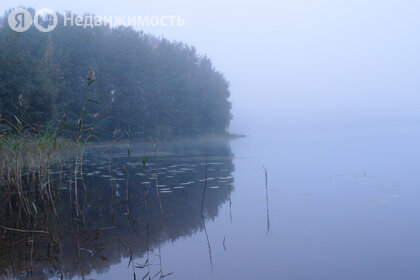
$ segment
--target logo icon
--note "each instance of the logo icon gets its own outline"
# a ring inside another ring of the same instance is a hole
[[[36,12],[34,18],[34,24],[37,29],[42,32],[49,32],[55,29],[57,25],[58,21],[58,18],[56,13],[52,10],[48,8],[44,8],[37,11]],[[47,23],[46,27],[40,24],[40,18],[45,19],[46,19]]]
[[[32,17],[28,10],[27,10],[23,8],[16,8],[18,9],[14,9],[9,15],[8,18],[8,22],[11,29],[17,32],[23,32],[27,30],[31,27],[32,23]]]
[[[16,8],[9,14],[8,18],[8,22],[11,29],[17,32],[23,32],[29,29],[33,23],[40,32],[49,32],[55,29],[58,23],[58,17],[56,13],[52,10],[48,8],[44,8],[36,11],[33,19],[29,11],[23,8]]]

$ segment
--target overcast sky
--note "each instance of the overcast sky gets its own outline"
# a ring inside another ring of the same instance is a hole
[[[322,0],[256,1],[198,0],[152,0],[121,1],[75,0],[70,1],[44,0],[29,1],[1,0],[0,9],[4,10],[19,5],[41,8],[50,8],[56,11],[72,10],[78,13],[92,12],[97,15],[131,16],[176,15],[186,19],[186,25],[182,27],[148,27],[146,31],[196,46],[198,51],[211,57],[217,69],[224,73],[231,84],[234,120],[231,127],[233,132],[244,132],[265,128],[285,129],[294,128],[312,128],[321,129],[353,126],[398,125],[420,123],[420,1],[355,0],[341,1]]]

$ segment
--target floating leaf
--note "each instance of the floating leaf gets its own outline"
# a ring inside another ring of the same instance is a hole
[[[100,105],[100,102],[97,101],[92,99],[88,99],[88,101],[96,104]]]

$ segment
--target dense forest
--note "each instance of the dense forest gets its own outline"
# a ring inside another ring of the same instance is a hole
[[[77,124],[82,110],[86,121],[93,124],[92,128],[100,139],[111,138],[115,129],[128,132],[131,137],[143,139],[150,137],[169,138],[184,136],[213,135],[226,133],[231,118],[229,96],[229,83],[220,72],[216,71],[209,58],[198,54],[195,48],[179,42],[174,42],[138,31],[130,27],[118,27],[112,28],[106,25],[87,28],[62,24],[65,16],[58,14],[59,24],[52,32],[44,33],[33,28],[21,33],[12,31],[7,25],[7,13],[0,20],[0,113],[3,124],[16,122],[16,118],[34,127],[41,128],[51,124],[59,126]],[[88,86],[88,79],[94,82]]]

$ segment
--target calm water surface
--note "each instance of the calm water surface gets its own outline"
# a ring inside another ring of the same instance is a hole
[[[61,269],[67,279],[135,279],[139,279],[148,274],[157,278],[166,274],[165,279],[365,279],[420,279],[420,206],[419,202],[420,194],[420,130],[416,128],[402,129],[384,129],[298,132],[255,136],[232,140],[211,140],[165,143],[159,143],[158,153],[154,153],[150,145],[131,145],[129,158],[125,147],[113,148],[111,164],[109,148],[95,148],[88,153],[84,165],[86,191],[80,202],[83,218],[72,215],[65,203],[58,210],[59,225],[53,246],[41,238],[35,247],[37,277]],[[267,204],[264,167],[268,170],[268,195],[269,229],[267,223]],[[61,196],[64,202],[68,197],[68,191],[63,183]],[[148,155],[146,169],[141,164],[144,153]],[[15,266],[21,261],[18,256],[12,256]]]

